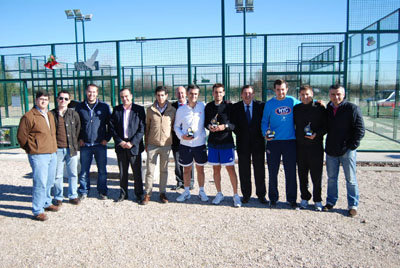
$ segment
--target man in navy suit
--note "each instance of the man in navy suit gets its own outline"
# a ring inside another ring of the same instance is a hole
[[[232,110],[233,112],[231,120],[235,126],[234,132],[236,135],[236,146],[238,157],[239,171],[239,175],[241,190],[243,196],[242,203],[248,203],[252,194],[251,173],[251,163],[253,163],[254,176],[255,180],[256,192],[259,201],[263,204],[268,203],[265,197],[266,193],[265,178],[265,160],[264,156],[265,150],[265,143],[264,138],[261,134],[261,121],[264,107],[264,103],[254,100],[254,89],[249,85],[244,85],[241,90],[241,95],[242,101],[235,103]]]
[[[120,195],[116,202],[120,202],[128,198],[128,169],[130,163],[134,176],[134,189],[137,201],[140,202],[143,194],[142,170],[142,161],[141,154],[144,150],[143,139],[145,128],[145,112],[143,107],[132,103],[132,95],[129,89],[125,88],[120,91],[120,96],[122,103],[114,108],[110,121],[111,131],[115,144],[115,150],[117,155],[117,159],[120,172]]]

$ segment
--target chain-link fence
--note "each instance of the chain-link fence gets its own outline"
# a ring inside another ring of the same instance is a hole
[[[69,90],[75,100],[82,101],[85,96],[84,88],[90,83],[94,83],[100,87],[99,98],[113,106],[119,103],[119,89],[129,88],[134,96],[134,102],[144,105],[150,105],[154,100],[154,89],[159,85],[167,86],[170,91],[169,98],[175,98],[174,89],[178,86],[196,83],[201,89],[201,100],[207,102],[212,100],[212,84],[217,83],[224,83],[226,87],[226,98],[235,101],[240,100],[240,88],[245,84],[253,85],[257,99],[266,101],[273,96],[273,81],[281,77],[289,82],[289,95],[298,96],[298,88],[303,84],[309,84],[314,87],[316,98],[328,101],[328,89],[331,84],[340,83],[345,84],[347,98],[360,105],[363,111],[368,129],[393,140],[400,141],[398,136],[400,55],[399,1],[379,0],[349,0],[349,31],[342,33],[272,34],[225,36],[225,60],[222,59],[222,36],[172,38],[160,39],[143,39],[78,43],[53,44],[24,46],[0,47],[0,125],[17,125],[21,115],[32,107],[35,93],[39,89],[51,92],[53,96],[49,105],[52,109],[55,104],[54,95],[62,89]],[[60,64],[56,70],[50,70],[44,66],[50,55],[54,55]],[[222,74],[222,61],[226,64]]]

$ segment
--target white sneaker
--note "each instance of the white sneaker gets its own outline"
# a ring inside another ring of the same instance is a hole
[[[321,202],[316,202],[315,205],[315,210],[318,211],[322,211],[322,209],[323,207]]]
[[[207,196],[204,190],[200,190],[199,193],[199,198],[202,200],[200,201],[207,202],[209,198]]]
[[[242,204],[239,196],[237,195],[239,194],[235,194],[233,197],[234,208],[235,207],[241,207]]]
[[[300,208],[302,209],[306,209],[308,206],[308,201],[306,200],[301,200],[300,204]]]
[[[220,192],[219,191],[213,200],[212,203],[216,205],[220,204],[220,202],[224,200],[224,195]]]
[[[184,202],[186,200],[190,199],[191,196],[189,191],[185,191],[175,200],[178,202]]]

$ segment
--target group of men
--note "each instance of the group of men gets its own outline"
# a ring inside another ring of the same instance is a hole
[[[251,169],[253,165],[256,194],[260,203],[267,204],[265,174],[265,155],[267,159],[269,177],[268,198],[271,207],[275,207],[279,198],[278,187],[278,173],[282,156],[286,181],[286,199],[292,208],[297,208],[296,162],[299,177],[301,197],[300,208],[306,208],[312,196],[317,210],[332,210],[338,198],[338,176],[340,162],[343,167],[347,184],[349,215],[356,216],[359,196],[356,175],[356,150],[364,133],[364,125],[359,107],[345,100],[344,88],[338,85],[332,86],[329,91],[330,101],[326,107],[313,99],[313,89],[304,85],[300,90],[300,101],[287,95],[288,85],[284,80],[276,80],[274,84],[275,97],[265,103],[255,100],[253,86],[246,85],[241,88],[241,101],[234,104],[224,100],[225,89],[223,84],[214,84],[212,89],[213,101],[206,105],[199,100],[200,90],[196,85],[176,88],[177,101],[172,103],[168,99],[168,88],[159,85],[155,90],[155,102],[145,111],[144,107],[133,103],[133,96],[129,89],[123,89],[119,92],[122,104],[115,107],[112,112],[109,106],[98,99],[98,87],[91,83],[86,89],[86,100],[78,104],[74,109],[67,107],[71,100],[68,91],[59,91],[57,98],[57,107],[48,112],[49,94],[39,90],[36,95],[35,106],[21,118],[17,136],[20,146],[27,152],[33,175],[32,211],[36,220],[44,221],[48,218],[44,211],[58,211],[63,203],[63,178],[68,177],[68,197],[71,204],[77,205],[88,196],[90,188],[89,170],[94,156],[98,168],[97,190],[99,199],[104,200],[108,197],[107,178],[107,144],[113,137],[120,176],[120,195],[116,202],[121,202],[128,198],[128,170],[130,165],[133,172],[135,197],[140,204],[145,205],[151,201],[155,168],[159,159],[160,176],[159,185],[159,201],[168,204],[167,189],[169,155],[172,150],[175,161],[176,189],[184,188],[176,201],[183,202],[191,197],[190,191],[193,187],[193,175],[192,166],[196,169],[200,200],[206,202],[204,165],[208,163],[213,166],[213,175],[217,193],[212,203],[218,205],[224,198],[221,187],[221,166],[225,166],[232,186],[234,207],[239,207],[249,202],[252,194]],[[328,179],[328,191],[326,205],[322,207],[321,186],[323,159],[323,136],[327,133],[325,150]],[[238,158],[239,176],[242,198],[238,194],[238,180],[235,169],[235,144],[232,133],[236,135],[236,150]],[[146,170],[144,186],[142,176],[142,151],[147,153]],[[308,172],[313,182],[313,195],[308,190]],[[78,149],[80,153],[81,172],[77,176]],[[209,132],[207,141],[206,128]]]

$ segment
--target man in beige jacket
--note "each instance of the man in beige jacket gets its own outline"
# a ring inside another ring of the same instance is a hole
[[[146,166],[147,168],[145,182],[145,195],[141,203],[142,205],[146,205],[150,201],[152,192],[154,172],[158,155],[160,158],[160,182],[159,186],[160,190],[160,201],[163,203],[168,203],[168,199],[166,196],[166,188],[168,176],[168,162],[172,141],[172,130],[174,123],[176,109],[168,101],[168,92],[166,87],[162,86],[158,86],[155,90],[156,100],[153,105],[147,108],[146,117],[145,144],[145,149],[147,153],[147,161]]]

